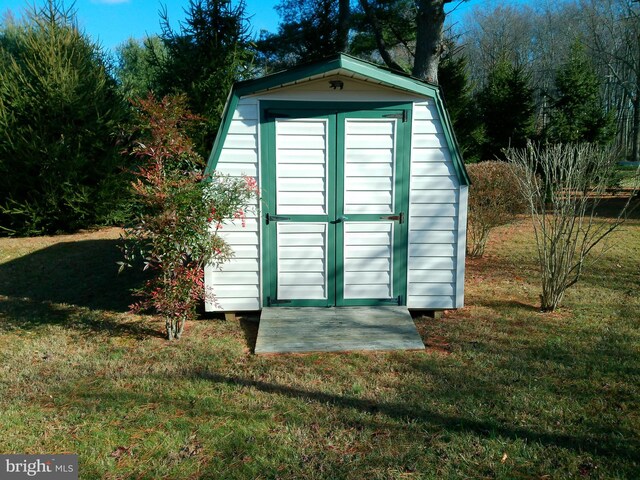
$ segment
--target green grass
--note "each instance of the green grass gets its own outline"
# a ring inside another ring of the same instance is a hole
[[[630,189],[639,188],[639,172],[637,167],[627,166],[629,167],[617,167],[617,176],[618,186],[622,188]]]
[[[115,276],[117,232],[112,230],[56,238],[0,240],[0,453],[78,453],[82,478],[225,478],[350,478],[354,479],[461,478],[545,479],[584,478],[640,478],[640,223],[633,220],[613,236],[608,250],[567,295],[564,308],[553,314],[537,313],[537,288],[531,231],[525,221],[495,232],[484,259],[468,262],[467,308],[448,313],[441,319],[415,318],[427,347],[425,352],[320,354],[256,357],[249,352],[258,328],[249,316],[235,323],[212,318],[187,325],[184,339],[172,344],[162,339],[162,323],[152,317],[126,314],[126,290],[140,278]]]

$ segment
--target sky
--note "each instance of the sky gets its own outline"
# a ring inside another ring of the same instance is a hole
[[[165,5],[172,26],[176,30],[179,22],[185,18],[183,10],[188,4],[188,0],[75,0],[75,7],[79,26],[95,40],[107,50],[114,51],[117,46],[130,38],[140,39],[160,32],[159,11]],[[253,33],[257,36],[262,29],[276,32],[279,18],[274,7],[280,0],[246,0],[246,12],[251,18],[250,22]],[[472,12],[475,7],[481,4],[495,4],[496,0],[470,0],[459,5],[449,18],[456,22]],[[0,15],[9,10],[18,18],[24,9],[33,4],[33,0],[0,0]],[[501,3],[520,3],[525,0],[512,0]],[[64,3],[69,6],[72,2],[68,0]]]

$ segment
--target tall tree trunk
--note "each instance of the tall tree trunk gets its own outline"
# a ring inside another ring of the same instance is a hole
[[[633,108],[632,137],[632,152],[631,161],[636,162],[640,161],[640,78],[638,78],[639,84],[632,102]]]
[[[416,34],[416,45],[414,65],[412,71],[412,76],[437,84],[438,82],[438,65],[443,52],[443,27],[445,18],[444,5],[452,0],[419,0],[417,3]]]
[[[638,35],[636,39],[638,48],[636,60],[635,78],[636,82],[634,95],[632,100],[633,110],[632,135],[632,156],[631,160],[634,162],[640,161],[640,35]]]
[[[337,35],[338,39],[337,44],[338,50],[342,52],[347,52],[348,48],[350,17],[350,0],[339,0],[339,15],[337,29]]]

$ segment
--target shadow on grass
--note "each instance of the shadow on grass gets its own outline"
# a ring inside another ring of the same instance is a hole
[[[157,330],[150,327],[138,319],[124,320],[122,316],[71,305],[64,305],[48,302],[35,301],[27,299],[8,298],[0,302],[0,328],[0,332],[7,332],[18,329],[28,330],[33,329],[46,325],[62,325],[66,328],[71,328],[89,334],[100,334],[112,336],[126,336],[141,339],[148,337],[164,338],[159,325]]]
[[[255,347],[257,339],[259,327],[259,313],[252,312],[241,316],[240,321],[240,326],[243,332],[243,333],[247,347],[252,354],[255,353]]]
[[[260,312],[252,311],[248,311],[244,312],[235,312],[235,316],[242,331],[246,347],[251,354],[255,353],[255,347],[257,339],[260,319]],[[208,312],[204,310],[204,306],[199,310],[200,318],[204,320],[227,321],[224,312]]]
[[[399,403],[380,403],[369,400],[314,391],[233,376],[227,376],[208,371],[193,373],[193,378],[204,379],[214,383],[234,386],[254,388],[259,391],[283,396],[306,402],[314,402],[325,405],[329,404],[338,408],[353,409],[372,414],[380,413],[391,418],[420,422],[429,426],[457,432],[467,432],[487,437],[498,436],[514,440],[519,439],[544,445],[563,448],[580,452],[587,451],[594,454],[636,460],[640,454],[640,442],[627,439],[623,445],[617,445],[607,441],[603,436],[579,436],[560,433],[539,432],[490,420],[477,420],[456,416],[445,415],[421,406],[408,405]]]
[[[86,240],[84,241],[59,243],[0,265],[0,295],[36,302],[47,302],[73,305],[112,312],[126,312],[133,301],[130,289],[142,284],[144,276],[141,272],[125,271],[119,275],[117,262],[122,258],[118,240]]]
[[[146,277],[142,272],[129,270],[119,275],[117,261],[121,259],[118,240],[86,240],[83,241],[59,243],[0,265],[0,296],[4,297],[0,302],[0,317],[4,317],[0,330],[23,329],[35,328],[47,324],[58,324],[90,332],[104,332],[110,335],[161,336],[159,332],[134,319],[129,322],[115,314],[128,312],[128,307],[134,300],[130,290],[141,285]]]
[[[608,218],[613,219],[617,218],[620,213],[627,203],[629,198],[627,193],[627,196],[623,195],[616,197],[602,199],[596,209],[597,218]],[[626,219],[636,220],[640,219],[640,196],[636,195],[630,202],[628,207]]]

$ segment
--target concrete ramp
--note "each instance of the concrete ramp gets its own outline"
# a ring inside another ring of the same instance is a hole
[[[401,350],[423,350],[424,345],[407,308],[400,306],[379,306],[375,307],[277,307],[263,308],[260,319],[259,329],[255,349],[255,354],[380,350],[384,351]]]

